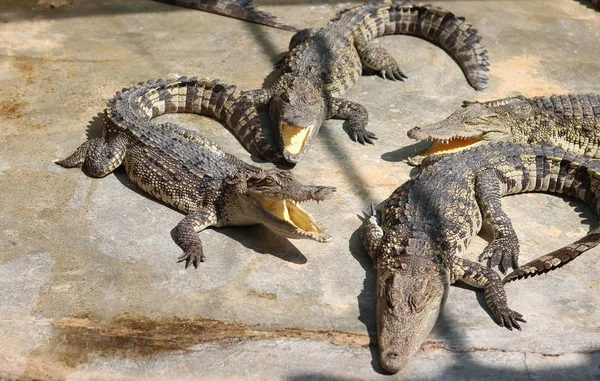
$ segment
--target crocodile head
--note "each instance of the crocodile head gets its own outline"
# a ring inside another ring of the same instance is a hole
[[[385,258],[376,265],[377,273],[377,326],[379,353],[381,365],[388,371],[395,373],[402,369],[410,357],[417,352],[434,326],[442,307],[448,286],[439,270],[440,266],[429,259],[414,255],[407,255],[403,252],[399,255]]]
[[[331,196],[335,191],[335,187],[305,185],[296,180],[291,172],[285,171],[265,171],[230,180],[238,200],[231,213],[244,213],[239,219],[263,224],[272,231],[280,235],[290,238],[301,238],[312,239],[319,242],[326,242],[330,240],[331,236],[328,230],[311,215],[300,207],[301,202],[312,200],[319,202]]]
[[[299,162],[325,119],[325,104],[323,96],[310,81],[302,78],[296,78],[280,91],[273,96],[270,103],[270,116],[278,136],[278,141],[285,159],[291,163]]]
[[[532,105],[525,97],[514,97],[482,103],[476,102],[464,102],[463,106],[444,120],[440,122],[421,127],[415,127],[407,132],[408,137],[418,140],[432,140],[433,144],[422,156],[456,151],[482,141],[493,141],[504,140],[515,141],[518,134],[515,130],[524,126],[523,120],[530,118],[535,110]]]

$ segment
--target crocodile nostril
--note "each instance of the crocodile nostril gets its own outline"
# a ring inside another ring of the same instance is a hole
[[[388,351],[387,356],[392,359],[397,359],[399,356],[400,355],[396,352],[389,352]]]

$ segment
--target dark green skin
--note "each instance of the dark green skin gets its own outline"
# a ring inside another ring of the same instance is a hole
[[[329,197],[336,188],[301,184],[290,171],[266,170],[248,164],[225,152],[199,134],[172,123],[155,124],[150,119],[166,113],[186,112],[215,117],[233,128],[248,148],[260,151],[265,146],[256,144],[258,136],[246,133],[248,125],[259,123],[255,110],[249,109],[247,99],[235,91],[235,87],[196,78],[182,78],[172,81],[159,80],[143,83],[118,93],[108,104],[105,114],[102,137],[86,141],[71,156],[56,163],[67,168],[80,166],[93,177],[104,177],[123,164],[132,182],[156,198],[187,214],[174,231],[173,238],[185,253],[178,259],[194,266],[205,260],[199,233],[207,227],[237,226],[261,223],[277,234],[292,238],[304,238],[325,242],[331,238],[328,230],[306,213],[306,219],[312,223],[310,230],[303,229],[272,213],[262,202],[266,199],[279,205],[284,202],[288,209],[297,209],[297,203],[309,200],[319,201]]]
[[[557,145],[575,153],[600,158],[600,96],[595,94],[566,94],[529,98],[521,96],[484,102],[467,102],[447,118],[439,122],[411,129],[406,133],[409,137],[418,140],[447,141],[460,139],[479,138],[484,142],[504,140],[518,142]]]
[[[600,162],[587,157],[566,152],[560,147],[497,142],[448,155],[430,156],[423,161],[421,172],[394,192],[383,205],[380,225],[374,213],[364,221],[361,229],[363,242],[377,269],[377,315],[380,358],[383,367],[392,372],[398,372],[420,347],[436,321],[450,284],[461,281],[484,290],[486,302],[498,324],[509,329],[520,328],[519,322],[524,322],[522,315],[509,308],[502,281],[497,273],[484,265],[462,258],[470,241],[479,231],[484,220],[492,227],[494,237],[478,259],[488,260],[491,267],[498,265],[503,273],[510,267],[517,268],[506,280],[538,274],[560,266],[599,243],[600,231],[597,227],[580,240],[528,264],[518,269],[519,243],[510,220],[501,207],[500,198],[505,195],[528,192],[546,192],[562,194],[581,200],[598,211],[600,196]]]
[[[321,125],[328,118],[339,118],[348,120],[348,127],[351,138],[361,143],[373,143],[376,134],[366,130],[368,111],[358,103],[344,99],[343,95],[355,84],[364,69],[369,69],[388,79],[401,81],[406,78],[391,55],[384,49],[371,43],[371,39],[390,34],[407,34],[421,37],[442,47],[459,63],[471,85],[478,91],[486,87],[488,66],[485,50],[479,44],[480,38],[470,26],[450,12],[429,6],[414,5],[410,2],[397,2],[393,3],[372,3],[354,7],[342,12],[322,29],[306,29],[297,33],[291,40],[289,52],[282,63],[280,76],[269,89],[249,91],[248,96],[252,98],[258,107],[268,107],[273,125],[279,137],[280,148],[287,161],[295,164],[302,158]],[[283,138],[283,125],[289,125],[308,130],[306,143],[297,153],[289,149]]]

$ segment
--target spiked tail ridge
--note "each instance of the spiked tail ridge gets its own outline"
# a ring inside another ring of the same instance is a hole
[[[587,234],[587,235],[571,244],[531,261],[526,264],[521,266],[504,278],[503,283],[505,284],[514,280],[526,278],[546,273],[555,269],[561,267],[574,259],[584,252],[593,248],[600,243],[600,227],[597,227]]]
[[[221,15],[251,22],[276,28],[291,31],[297,31],[300,29],[277,20],[276,17],[264,11],[258,10],[251,0],[154,0],[156,1],[173,5],[194,9]]]
[[[246,96],[233,85],[223,84],[215,80],[182,77],[174,80],[158,79],[139,84],[133,87],[124,89],[108,102],[106,113],[108,121],[105,125],[126,123],[127,130],[134,131],[148,124],[152,118],[169,113],[192,113],[212,117],[225,124],[248,152],[262,159],[276,163],[288,163],[270,138],[265,135],[258,112],[251,98]],[[193,140],[195,133],[189,132],[185,137]]]
[[[515,180],[509,188],[507,194],[537,191],[562,194],[580,200],[600,214],[600,167],[598,161],[586,156],[580,156],[559,147],[533,145],[530,153],[521,156],[523,172],[519,182]],[[564,265],[588,250],[592,249],[600,243],[600,224],[582,238],[570,244],[519,267],[503,279],[503,284],[515,280],[530,277],[548,272]]]
[[[465,75],[469,84],[476,90],[482,90],[487,87],[489,66],[487,58],[487,52],[481,45],[481,39],[476,30],[466,23],[464,17],[457,17],[452,12],[428,5],[416,5],[409,3],[392,4],[387,8],[389,16],[379,13],[384,19],[382,23],[371,23],[370,28],[378,28],[373,37],[395,34],[404,34],[419,37],[429,41],[441,47],[454,58],[461,68]]]
[[[600,121],[600,95],[589,93],[591,94],[569,94],[546,96],[534,97],[533,101],[541,108],[551,111],[559,117],[570,119],[587,119],[593,122]],[[588,127],[593,130],[595,123]]]

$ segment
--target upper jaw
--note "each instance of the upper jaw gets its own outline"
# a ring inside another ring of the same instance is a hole
[[[451,127],[447,127],[444,125],[434,124],[422,127],[414,127],[407,132],[407,136],[412,139],[419,140],[430,140],[449,141],[455,139],[462,139],[481,138],[486,132],[477,130],[471,131],[461,131],[457,133],[451,133],[452,129]]]
[[[507,135],[499,131],[474,131],[471,133],[462,133],[454,135],[449,135],[441,128],[442,133],[436,133],[435,136],[416,127],[407,133],[410,138],[421,140],[429,140],[433,143],[421,154],[409,159],[409,164],[415,165],[419,165],[422,160],[427,156],[445,153],[451,153],[477,145],[484,141],[493,141],[506,139]]]

